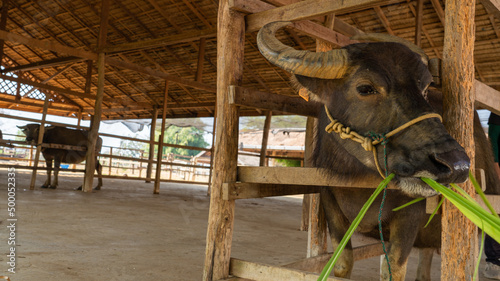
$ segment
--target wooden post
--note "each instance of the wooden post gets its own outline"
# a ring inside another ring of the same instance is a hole
[[[32,165],[33,157],[33,145],[30,145],[30,150],[29,148],[30,152],[29,159],[29,165],[27,166],[31,166]]]
[[[108,22],[110,4],[110,0],[103,0],[102,3],[100,29],[98,43],[98,61],[97,59],[98,77],[97,88],[94,112],[88,136],[86,157],[85,172],[82,188],[82,192],[91,192],[95,169],[95,151],[102,111],[102,103],[104,95],[105,71],[105,53],[102,51],[106,43]]]
[[[3,3],[1,12],[0,25],[0,30],[6,30],[6,25],[8,16],[9,2],[11,1],[7,0],[4,0]],[[4,48],[5,40],[0,40],[0,65],[2,65],[3,58],[4,54]]]
[[[228,277],[234,221],[234,214],[235,200],[224,200],[222,196],[223,184],[235,182],[237,174],[238,124],[238,107],[229,104],[229,85],[241,85],[243,73],[244,47],[245,39],[245,26],[244,15],[231,9],[229,0],[220,0],[218,13],[217,56],[217,123],[213,182],[211,189],[210,207],[207,234],[207,242],[203,280],[220,280]]]
[[[111,175],[112,171],[112,159],[113,151],[113,147],[110,147],[110,151],[109,162],[109,175]]]
[[[160,185],[161,173],[161,164],[163,156],[163,148],[165,132],[167,104],[168,94],[168,80],[166,80],[165,83],[165,88],[163,104],[162,119],[161,127],[161,131],[159,139],[157,158],[156,173],[154,187],[154,194],[159,194]]]
[[[443,99],[444,111],[443,115],[444,123],[449,132],[463,147],[471,159],[471,170],[474,166],[474,142],[473,135],[474,103],[475,97],[473,88],[474,84],[474,67],[473,56],[475,36],[475,1],[465,0],[446,0],[445,25],[442,70]],[[477,227],[456,209],[447,199],[443,205],[442,226],[442,243],[441,280],[472,280],[478,253]],[[475,192],[472,183],[468,181],[460,186],[472,196]]]
[[[154,145],[155,139],[155,131],[157,119],[158,112],[158,108],[155,106],[153,110],[153,114],[152,119],[150,133],[149,150],[148,159],[149,161],[147,166],[146,177],[147,178],[146,183],[150,183],[151,181],[152,171],[153,162],[154,158],[154,151],[155,143]]]
[[[261,166],[265,166],[266,162],[267,148],[269,133],[272,116],[272,111],[267,111],[266,116],[264,124],[262,141],[260,158],[259,165]]]
[[[139,178],[141,178],[142,174],[143,167],[143,163],[141,160],[139,163]],[[144,152],[145,151],[141,150],[141,154],[140,159],[143,160],[144,158]]]
[[[216,126],[216,122],[217,118],[216,117],[216,111],[217,113],[216,109],[214,115],[213,119],[213,123],[212,140],[212,145],[210,151],[210,162],[209,177],[208,182],[207,195],[210,195],[212,182],[213,166],[214,154],[215,136]]]
[[[51,95],[46,95],[45,98],[42,113],[42,117],[40,125],[38,138],[36,142],[37,144],[32,175],[30,185],[30,190],[34,190],[36,179],[37,170],[40,156],[41,148],[41,144],[43,143],[43,139],[45,127],[45,122],[49,104],[49,100],[51,97]]]
[[[203,69],[203,65],[205,52],[206,38],[202,38],[201,37],[200,42],[198,57],[197,72],[196,74],[195,81],[200,82],[202,81]]]

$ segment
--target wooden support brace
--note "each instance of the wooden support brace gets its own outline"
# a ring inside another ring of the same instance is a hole
[[[292,114],[305,116],[316,117],[321,109],[323,107],[319,103],[311,101],[308,102],[299,97],[287,96],[267,93],[236,86],[229,86],[229,104],[236,105],[245,106]]]
[[[316,281],[320,275],[313,273],[299,270],[276,266],[273,266],[260,263],[245,261],[239,259],[231,258],[229,273],[233,276],[254,280],[265,281],[287,280],[302,281]],[[329,277],[327,281],[333,281],[348,280],[342,278]]]

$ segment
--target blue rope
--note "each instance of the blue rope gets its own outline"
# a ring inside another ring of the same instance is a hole
[[[388,266],[389,276],[390,280],[392,281],[392,275],[391,268],[383,236],[382,227],[382,222],[381,220],[382,212],[386,198],[387,190],[387,184],[384,188],[383,195],[381,203],[379,210],[378,219],[378,224],[380,237],[385,257]],[[370,131],[369,136],[373,141],[380,141],[380,143],[384,148],[383,152],[384,154],[385,176],[386,178],[388,175],[387,149],[387,144],[388,140],[384,134],[378,134],[371,132]],[[375,161],[377,161],[376,158]]]

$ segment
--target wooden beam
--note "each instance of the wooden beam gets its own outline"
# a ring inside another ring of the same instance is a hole
[[[233,105],[237,105],[263,109],[305,116],[316,117],[322,107],[319,103],[312,101],[308,102],[299,97],[286,96],[266,93],[254,90],[236,86],[229,86],[229,103]]]
[[[444,124],[451,136],[457,140],[471,159],[471,170],[474,174],[474,140],[472,131],[474,116],[474,73],[475,9],[474,1],[464,0],[445,0],[445,24],[442,68],[443,74],[442,80],[443,90],[443,118]],[[474,275],[474,271],[478,250],[478,234],[477,227],[446,199],[443,205],[442,225],[441,280],[456,280],[457,275],[470,280]],[[475,193],[474,187],[469,180],[459,186],[473,197]]]
[[[304,194],[319,193],[321,186],[311,185],[268,184],[254,183],[238,182],[236,183],[224,183],[223,188],[223,199],[226,200],[249,199],[254,198],[260,198],[289,195]]]
[[[307,0],[284,6],[246,16],[247,30],[249,33],[258,30],[267,23],[277,21],[294,21],[307,20],[314,17],[327,15],[328,14],[340,14],[357,11],[380,6],[401,2],[400,0],[386,0],[382,1],[378,0],[363,0],[340,1]]]
[[[286,268],[290,268],[316,273],[320,273],[324,267],[331,258],[333,253],[326,253],[321,255],[300,260],[289,264],[284,265],[282,266]],[[383,248],[381,243],[377,241],[377,243],[353,247],[353,255],[354,261],[358,261],[382,255],[384,254]],[[386,247],[390,246],[388,242],[386,242]]]
[[[206,38],[201,38],[200,41],[198,52],[198,57],[197,70],[195,78],[195,81],[200,82],[202,82],[203,70],[203,65],[205,53],[206,42]]]
[[[203,38],[215,38],[217,34],[216,28],[207,28],[207,29],[191,31],[184,32],[180,34],[170,35],[148,40],[141,41],[122,44],[113,46],[109,46],[105,48],[105,52],[109,53],[126,52],[124,51],[142,50],[155,48],[162,47],[199,40]]]
[[[251,280],[268,281],[284,280],[305,281],[314,281],[318,280],[319,276],[318,274],[308,272],[299,270],[276,266],[267,265],[262,263],[250,262],[232,258],[230,264],[230,274],[237,277],[246,278]],[[333,277],[329,277],[325,280],[332,281],[341,281],[346,279],[342,279]]]
[[[53,51],[59,53],[83,58],[93,60],[97,60],[97,54],[95,53],[62,45],[54,41],[44,40],[40,40],[23,36],[21,35],[0,30],[0,39],[11,42],[26,45],[32,47],[40,48],[40,49]]]
[[[248,183],[280,184],[299,185],[321,186],[342,187],[376,188],[381,180],[377,175],[366,179],[352,178],[354,179],[347,179],[335,176],[326,176],[327,172],[317,168],[291,167],[260,167],[238,166],[238,174],[237,181]],[[395,188],[393,184],[389,183],[388,188]]]
[[[242,85],[244,60],[245,38],[245,24],[244,15],[231,9],[229,0],[223,0],[219,1],[218,16],[217,55],[217,123],[214,166],[214,174],[211,187],[209,217],[207,231],[207,245],[205,255],[205,263],[202,280],[207,281],[223,279],[229,277],[229,268],[234,221],[235,200],[223,200],[223,183],[236,181],[237,174],[236,165],[237,161],[239,112],[237,107],[229,103],[230,96],[229,85]]]
[[[487,109],[499,115],[500,115],[500,92],[485,84],[475,79],[474,85],[475,93],[475,106],[478,107]]]
[[[107,58],[106,60],[108,64],[121,68],[123,68],[139,72],[160,78],[176,83],[197,89],[204,90],[212,93],[216,93],[216,88],[210,85],[201,83],[200,82],[192,81],[182,78],[176,76],[170,75],[164,72],[152,69],[148,67],[143,67],[139,65],[127,62],[114,58]]]
[[[480,1],[488,12],[494,15],[498,18],[496,19],[500,19],[500,0],[480,0]]]
[[[298,22],[294,22],[290,27],[306,35],[332,43],[336,46],[343,46],[358,42],[349,39],[349,37],[343,34],[310,21],[300,21]],[[274,8],[274,6],[258,0],[253,0],[249,1],[245,0],[234,0],[232,9],[247,12],[255,13],[270,10]],[[339,20],[340,28],[351,36],[360,32],[355,30],[345,23]],[[251,32],[253,30],[247,30],[247,32]]]
[[[46,60],[29,64],[16,66],[14,67],[6,68],[0,71],[0,72],[5,73],[17,71],[26,71],[44,68],[58,66],[64,64],[72,63],[77,62],[84,60],[85,59],[77,57],[71,56],[67,56],[69,57],[64,57]]]

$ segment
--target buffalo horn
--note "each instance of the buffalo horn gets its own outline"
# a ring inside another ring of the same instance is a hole
[[[277,66],[291,73],[303,76],[326,79],[336,79],[344,76],[348,66],[348,54],[346,50],[342,49],[337,49],[326,52],[316,52],[295,50],[295,49],[282,43],[276,38],[275,34],[277,30],[292,23],[280,21],[267,24],[258,32],[257,39],[257,43],[260,51],[265,58]]]
[[[428,57],[422,49],[416,45],[400,37],[394,36],[388,34],[370,33],[360,33],[350,38],[353,40],[365,41],[378,42],[390,42],[399,43],[404,45],[414,52],[418,54],[421,58],[423,63],[427,66],[429,61]]]
[[[26,128],[27,126],[26,125],[22,126],[17,125],[15,126],[22,130]]]

